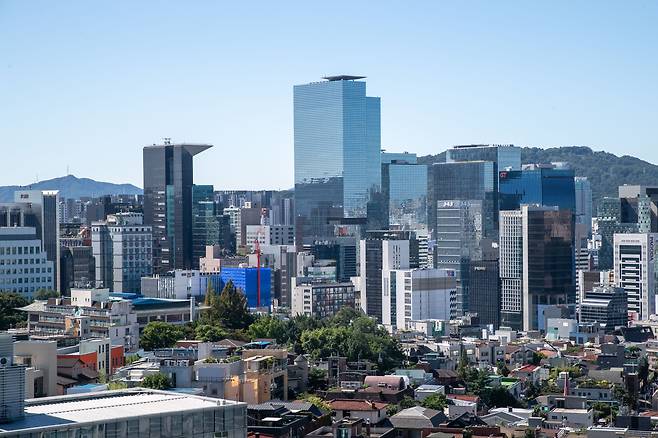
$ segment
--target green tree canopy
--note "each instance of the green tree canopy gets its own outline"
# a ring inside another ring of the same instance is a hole
[[[422,400],[421,405],[425,408],[442,411],[446,407],[447,403],[447,399],[445,395],[441,393],[437,393],[429,396]]]
[[[154,321],[148,323],[140,336],[140,346],[145,350],[152,350],[160,348],[164,348],[173,347],[177,341],[182,339],[185,337],[184,330],[180,327],[164,322],[158,321]]]
[[[23,296],[19,294],[11,292],[0,292],[0,330],[5,330],[12,328],[20,327],[24,326],[27,319],[27,313],[15,309],[29,305],[29,301]]]
[[[172,383],[169,377],[162,373],[158,373],[149,375],[144,378],[141,384],[142,387],[147,388],[159,390],[166,390],[172,388]]]
[[[216,319],[211,322],[218,323],[224,328],[233,330],[240,329],[247,329],[252,322],[253,318],[248,309],[246,297],[244,294],[234,287],[233,282],[229,280],[217,299],[213,300],[213,309],[211,313]]]
[[[208,324],[201,324],[196,327],[195,332],[195,338],[204,342],[215,342],[219,341],[228,337],[228,333],[223,329],[221,327]]]
[[[255,339],[259,338],[264,339],[275,339],[280,344],[286,344],[290,338],[289,327],[290,329],[290,324],[283,321],[275,317],[269,316],[264,316],[256,319],[248,328],[248,333],[251,339]]]

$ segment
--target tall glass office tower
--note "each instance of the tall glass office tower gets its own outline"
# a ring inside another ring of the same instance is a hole
[[[427,166],[423,164],[418,164],[416,154],[406,153],[389,153],[383,152],[381,156],[382,170],[382,189],[388,210],[388,222],[391,227],[427,232]]]
[[[143,150],[144,184],[144,225],[152,226],[153,240],[153,262],[154,273],[162,273],[175,269],[191,269],[193,265],[193,216],[192,212],[193,156],[210,148],[213,145],[195,144],[172,144],[166,140],[164,145],[145,146]]]
[[[366,83],[358,80],[365,77],[344,75],[323,78],[327,81],[294,86],[294,136],[296,233],[297,245],[307,244],[317,240],[331,239],[334,235],[332,222],[340,221],[344,218],[366,218],[370,201],[380,192],[381,175],[380,158],[381,141],[380,122],[380,98],[366,96]]]

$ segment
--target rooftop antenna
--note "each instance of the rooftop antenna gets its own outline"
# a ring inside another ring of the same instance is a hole
[[[66,170],[66,175],[68,176],[70,175],[70,171],[69,166],[67,163]]]

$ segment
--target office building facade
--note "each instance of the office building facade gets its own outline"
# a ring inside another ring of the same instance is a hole
[[[618,327],[626,327],[628,324],[628,305],[627,294],[623,288],[607,285],[594,287],[590,290],[583,293],[583,297],[579,305],[579,322],[584,323],[598,323],[602,324],[607,332],[612,332]]]
[[[626,292],[628,304],[628,311],[631,319],[638,320],[648,319],[650,315],[655,314],[656,284],[655,272],[656,256],[656,245],[658,234],[654,233],[634,233],[630,234],[614,234],[614,272],[615,286],[623,288]]]
[[[411,329],[411,321],[418,321],[431,319],[450,320],[450,300],[456,289],[455,271],[440,269],[394,269],[384,273],[382,291],[382,324],[392,331]]]
[[[302,315],[324,319],[332,317],[339,311],[344,308],[355,308],[355,296],[354,285],[351,283],[321,282],[317,283],[305,282],[307,283],[297,284],[292,288],[291,307],[292,316]]]
[[[327,81],[294,86],[295,223],[297,245],[309,244],[316,240],[327,240],[334,236],[334,227],[331,221],[339,221],[343,218],[366,218],[370,202],[380,193],[381,177],[380,152],[381,147],[380,108],[380,98],[366,96],[366,83],[360,80],[364,77],[343,75],[323,78]]]
[[[14,292],[22,295],[29,299],[36,292],[41,289],[55,289],[55,273],[54,264],[47,259],[47,255],[42,248],[42,244],[34,227],[15,227],[0,227],[0,292]]]
[[[193,164],[193,157],[211,147],[211,145],[193,144],[172,144],[167,140],[163,145],[146,146],[143,150],[144,182],[144,225],[152,227],[153,236],[153,264],[155,273],[162,273],[174,269],[191,269],[193,265],[193,216],[192,212]]]
[[[59,283],[60,234],[59,225],[60,221],[59,214],[59,191],[21,190],[14,192],[14,203],[0,204],[0,227],[33,227],[36,232],[36,236],[41,242],[42,248],[45,252],[48,261],[52,262],[55,276],[52,289],[61,290]]]
[[[9,423],[14,421],[18,421],[24,417],[25,384],[26,370],[25,366],[14,363],[14,353],[13,338],[10,334],[4,333],[0,333],[0,436],[2,432],[3,423]]]
[[[495,330],[500,326],[500,308],[501,304],[499,270],[499,263],[497,258],[492,260],[481,260],[471,261],[469,265],[469,289],[468,313],[477,314],[481,325],[492,325]]]
[[[138,213],[119,213],[115,215],[109,215],[106,222],[96,222],[92,224],[92,249],[95,262],[95,277],[96,287],[108,288],[114,292],[139,292],[141,288],[141,278],[150,276],[153,272],[152,251],[153,240],[152,227],[143,225],[143,216]]]
[[[385,205],[388,210],[388,223],[391,228],[406,229],[427,232],[427,165],[418,164],[416,154],[406,153],[389,153],[383,152],[381,156],[382,170],[382,192],[386,201]]]
[[[575,215],[576,227],[583,230],[579,233],[577,229],[577,234],[582,234],[589,237],[592,232],[592,226],[593,208],[591,182],[585,177],[574,177],[575,195]]]

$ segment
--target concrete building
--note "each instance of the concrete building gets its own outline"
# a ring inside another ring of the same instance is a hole
[[[141,289],[143,297],[173,299],[188,299],[192,297],[200,298],[206,295],[209,281],[217,293],[221,292],[221,279],[219,273],[202,272],[198,270],[175,270],[162,274],[157,274],[151,277],[143,277],[141,280]]]
[[[383,272],[382,287],[382,324],[394,331],[411,329],[410,321],[434,319],[445,320],[450,320],[450,296],[455,293],[456,285],[455,272],[451,270],[431,269],[399,269]]]
[[[334,316],[337,312],[343,308],[355,308],[355,296],[354,285],[351,283],[321,282],[319,283],[308,283],[296,284],[292,289],[291,312],[293,316],[299,315],[314,316],[322,319]]]
[[[26,401],[24,417],[20,419],[0,425],[0,437],[8,436],[89,436],[93,437],[108,436],[120,437],[137,436],[154,436],[156,430],[158,436],[195,437],[225,436],[231,438],[243,437],[247,436],[246,404],[227,400],[189,395],[180,393],[135,388],[118,391],[68,395]]]
[[[626,327],[628,324],[628,298],[624,289],[619,287],[605,286],[601,286],[585,292],[579,306],[580,323],[599,323],[605,326],[606,331],[612,331],[617,327]]]
[[[25,399],[41,397],[53,396],[57,395],[57,343],[54,341],[36,341],[27,340],[14,342],[14,362],[25,366]]]
[[[46,259],[53,263],[53,271],[54,275],[53,286],[56,290],[60,291],[59,278],[60,241],[59,195],[59,191],[22,190],[14,191],[14,203],[0,204],[0,227],[34,227],[37,239],[41,241],[41,248],[46,254]]]
[[[630,318],[634,320],[640,320],[649,319],[650,315],[656,313],[656,290],[657,284],[655,274],[657,233],[635,233],[631,234],[614,234],[614,270],[615,286],[621,287],[626,291]]]
[[[290,225],[246,225],[246,246],[254,250],[255,246],[255,242],[258,241],[260,246],[271,245],[294,245],[294,226]]]
[[[6,333],[0,333],[0,435],[4,423],[20,420],[24,415],[25,385],[25,379],[26,373],[24,365],[15,363],[14,358],[14,353],[13,340],[12,336]]]
[[[40,289],[54,289],[56,273],[53,262],[48,260],[34,227],[16,227],[0,227],[0,291],[14,292],[23,295],[27,298],[31,298],[34,293]]]
[[[139,292],[141,288],[141,277],[150,276],[153,270],[152,253],[152,230],[150,226],[143,225],[143,218],[141,214],[135,213],[120,213],[106,217],[108,221],[92,223],[92,245],[96,271],[96,287],[106,287],[115,292]]]

